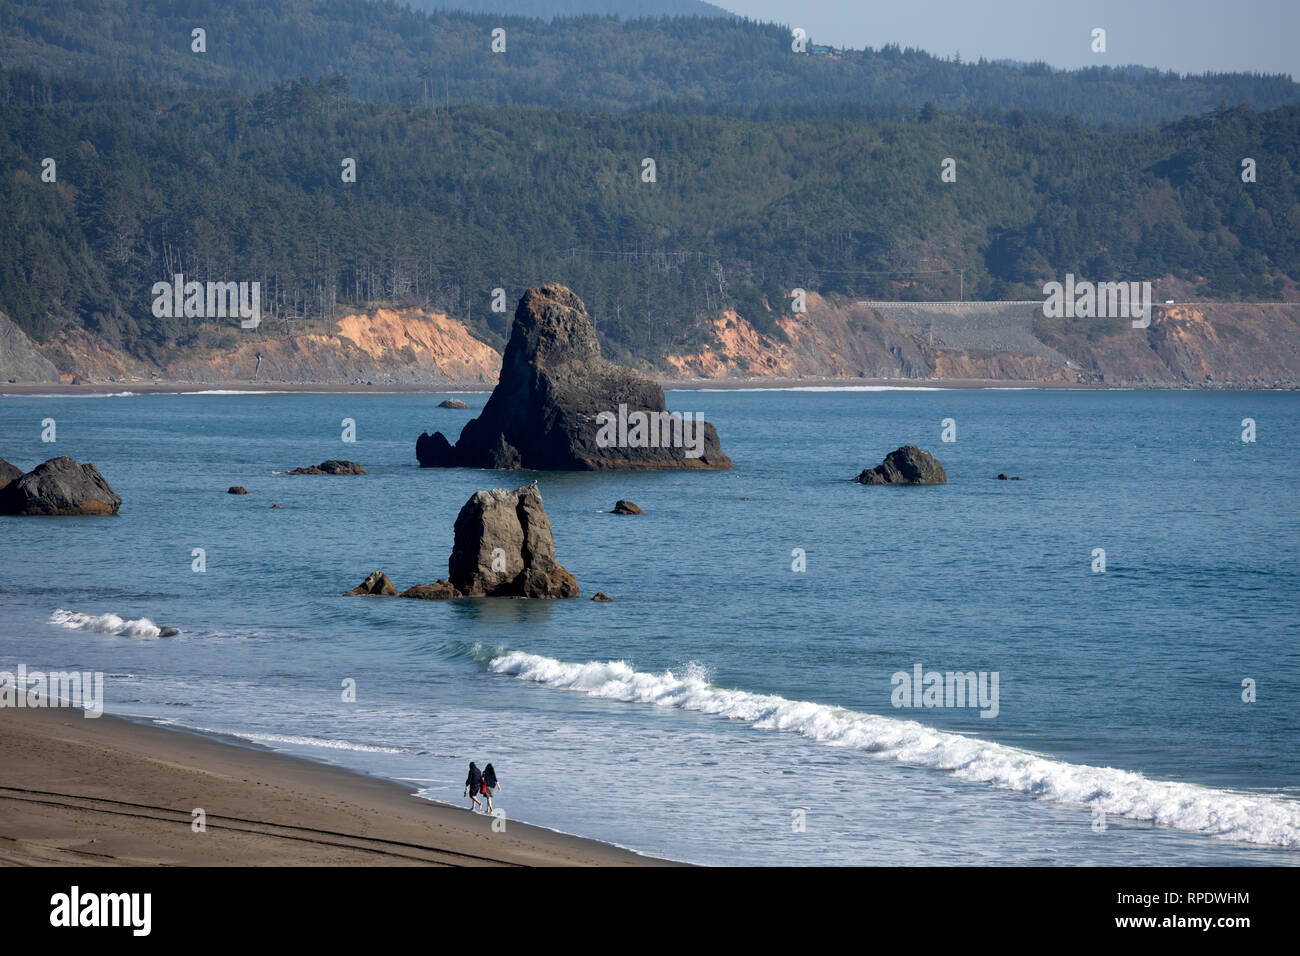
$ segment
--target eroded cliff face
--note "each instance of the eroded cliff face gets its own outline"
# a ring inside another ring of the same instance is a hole
[[[797,378],[1005,379],[1018,381],[1075,382],[1078,375],[1065,365],[1036,355],[1005,351],[949,348],[934,344],[880,312],[860,303],[833,304],[810,292],[805,314],[775,320],[784,337],[762,333],[736,312],[725,312],[711,324],[716,345],[698,351],[665,356],[665,367],[677,376],[713,379],[756,377]]]
[[[501,353],[475,338],[463,324],[442,314],[413,309],[380,309],[345,316],[335,324],[336,331],[276,334],[273,320],[264,318],[262,327],[255,332],[238,330],[228,347],[207,348],[190,353],[178,352],[156,365],[140,361],[97,340],[80,330],[62,333],[44,349],[63,373],[62,381],[108,381],[155,380],[205,384],[229,382],[340,384],[366,382],[391,384],[494,383],[500,371]]]
[[[665,376],[676,379],[898,379],[915,381],[978,380],[1056,384],[1180,387],[1300,387],[1300,304],[1195,303],[1155,306],[1150,329],[1133,329],[1129,320],[1044,320],[1032,303],[873,307],[861,303],[831,302],[810,293],[806,314],[777,318],[778,334],[763,333],[736,311],[721,312],[711,323],[712,346],[668,355],[656,363]],[[301,384],[496,384],[501,370],[501,354],[474,337],[464,324],[443,314],[413,309],[380,309],[343,316],[332,328],[286,335],[268,318],[256,333],[230,329],[229,346],[185,352],[175,349],[159,364],[142,361],[80,329],[67,330],[37,347],[0,314],[0,382],[135,382]]]
[[[1133,329],[1128,321],[1116,322],[1090,336],[1044,331],[1042,338],[1066,353],[1088,373],[1090,379],[1103,384],[1134,386],[1153,385],[1182,385],[1208,387],[1296,387],[1300,382],[1300,304],[1197,303],[1154,307],[1150,329]]]
[[[0,382],[42,382],[56,380],[57,371],[49,359],[38,351],[19,327],[13,323],[6,314],[0,311]]]
[[[775,320],[784,337],[762,333],[737,312],[725,312],[711,323],[715,344],[695,352],[667,355],[663,363],[667,373],[684,378],[893,378],[913,380],[977,380],[1088,385],[1228,387],[1297,387],[1300,383],[1300,303],[1276,304],[1205,303],[1155,306],[1149,329],[1134,329],[1129,319],[1041,321],[1041,311],[1032,303],[1007,304],[1004,309],[990,303],[944,304],[932,311],[943,320],[938,332],[926,322],[924,307],[891,310],[854,303],[831,303],[810,293],[806,314]],[[962,347],[942,343],[942,338],[956,339]]]

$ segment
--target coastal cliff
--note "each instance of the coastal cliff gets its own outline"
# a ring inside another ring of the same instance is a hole
[[[1300,388],[1300,303],[1179,302],[1154,306],[1150,329],[1134,329],[1123,319],[1046,319],[1037,302],[869,303],[828,299],[809,292],[805,314],[763,316],[762,325],[731,309],[703,318],[706,345],[645,358],[641,369],[665,382],[748,382],[758,380],[901,380],[918,384],[969,381],[1127,387]],[[375,308],[306,330],[276,328],[270,319],[255,333],[232,329],[223,344],[173,350],[156,362],[145,361],[80,328],[57,333],[47,344],[34,343],[0,313],[0,382],[211,384],[429,385],[486,386],[497,384],[503,355],[471,332],[467,324],[445,314],[418,309]]]

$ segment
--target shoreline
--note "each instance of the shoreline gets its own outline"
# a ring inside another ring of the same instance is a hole
[[[91,865],[286,866],[338,865],[545,866],[684,866],[590,839],[508,819],[505,832],[493,832],[494,818],[412,795],[410,785],[271,750],[253,743],[111,715],[87,718],[77,709],[0,708],[0,866]],[[195,832],[192,825],[198,808],[205,814],[205,832]]]
[[[1220,384],[1209,385],[1175,384],[1118,384],[1047,382],[1027,380],[977,379],[764,378],[682,379],[651,377],[666,390],[754,391],[811,389],[824,390],[1022,390],[1107,391],[1284,392],[1300,390],[1300,383],[1273,386]],[[54,383],[7,383],[0,385],[0,397],[73,397],[202,394],[218,395],[269,394],[490,394],[496,383],[460,382],[405,384],[274,383],[239,381],[218,383],[142,382]]]

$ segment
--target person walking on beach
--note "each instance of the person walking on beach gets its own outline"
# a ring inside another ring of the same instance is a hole
[[[474,762],[470,762],[468,774],[465,787],[465,794],[471,798],[472,802],[471,813],[477,808],[481,810],[481,805],[478,798],[483,785],[483,778],[481,773]]]
[[[501,788],[497,779],[495,771],[492,764],[488,763],[483,772],[483,781],[487,810],[489,814],[493,813],[492,796],[494,789],[500,792]]]

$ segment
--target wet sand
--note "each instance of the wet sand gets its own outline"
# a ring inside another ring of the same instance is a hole
[[[88,719],[73,709],[20,709],[0,708],[0,865],[106,865],[295,866],[299,865],[586,866],[666,865],[660,861],[606,844],[509,821],[504,832],[492,832],[493,818],[411,796],[410,787],[254,747],[238,745],[215,738],[106,716]],[[203,809],[207,832],[195,832],[193,810]]]

